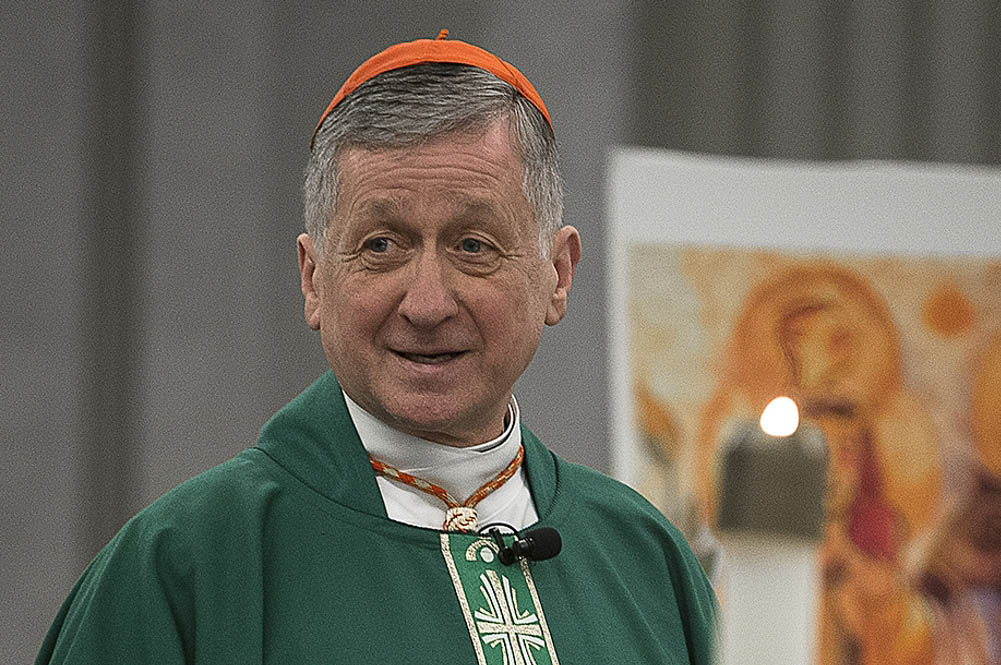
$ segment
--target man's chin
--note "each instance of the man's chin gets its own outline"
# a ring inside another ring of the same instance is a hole
[[[483,409],[464,408],[457,404],[448,404],[449,400],[443,396],[426,396],[422,395],[413,399],[393,401],[389,403],[383,402],[383,414],[375,414],[396,429],[420,438],[451,446],[464,447],[485,442],[499,435],[503,430],[503,412],[497,424],[493,425],[488,421],[473,417],[470,412],[482,415]]]

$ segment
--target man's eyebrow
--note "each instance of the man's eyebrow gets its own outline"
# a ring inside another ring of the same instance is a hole
[[[500,215],[497,205],[492,201],[475,198],[471,198],[467,195],[445,192],[440,196],[454,206],[453,212],[449,215],[451,223],[472,222],[486,222],[496,218]],[[361,204],[353,216],[360,221],[384,223],[392,225],[404,223],[408,218],[408,207],[406,202],[398,199],[388,197],[369,200]]]

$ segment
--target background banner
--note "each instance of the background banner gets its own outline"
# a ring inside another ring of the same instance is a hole
[[[1001,240],[1001,177],[997,172],[881,163],[825,165],[715,159],[661,152],[621,152],[613,161],[610,195],[614,370],[617,426],[616,473],[653,501],[686,533],[717,585],[737,649],[757,650],[752,634],[793,661],[805,653],[817,663],[1001,663]],[[770,444],[793,450],[807,440],[826,446],[826,474],[810,476],[814,457],[793,455],[781,483],[754,466],[753,459],[778,459],[773,452],[747,453],[737,471],[732,451],[752,430],[772,398],[792,396],[802,419],[799,435]],[[805,551],[802,524],[735,539],[741,524],[720,524],[720,497],[728,493],[745,503],[748,522],[766,523],[755,507],[819,503],[824,515],[812,549]],[[805,609],[809,623],[776,621],[785,608]],[[770,589],[778,587],[784,600],[762,613]],[[757,599],[758,613],[743,605],[744,596]],[[798,634],[780,634],[783,622]],[[743,653],[730,656],[736,662],[749,662]]]

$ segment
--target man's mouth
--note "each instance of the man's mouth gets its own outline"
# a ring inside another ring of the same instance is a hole
[[[407,360],[419,364],[432,365],[444,363],[459,356],[463,352],[452,352],[424,354],[399,351],[393,351],[398,355]]]

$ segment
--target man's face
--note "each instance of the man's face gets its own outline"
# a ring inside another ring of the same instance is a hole
[[[483,442],[500,434],[513,385],[534,356],[544,324],[555,325],[565,313],[566,297],[580,249],[577,231],[565,226],[555,237],[549,259],[539,254],[537,225],[522,189],[522,163],[512,147],[506,123],[497,123],[483,133],[444,136],[413,147],[378,149],[349,148],[341,154],[338,201],[327,231],[327,242],[321,258],[308,235],[298,239],[307,324],[320,331],[325,353],[345,392],[368,411],[394,428],[441,443],[463,446]]]

